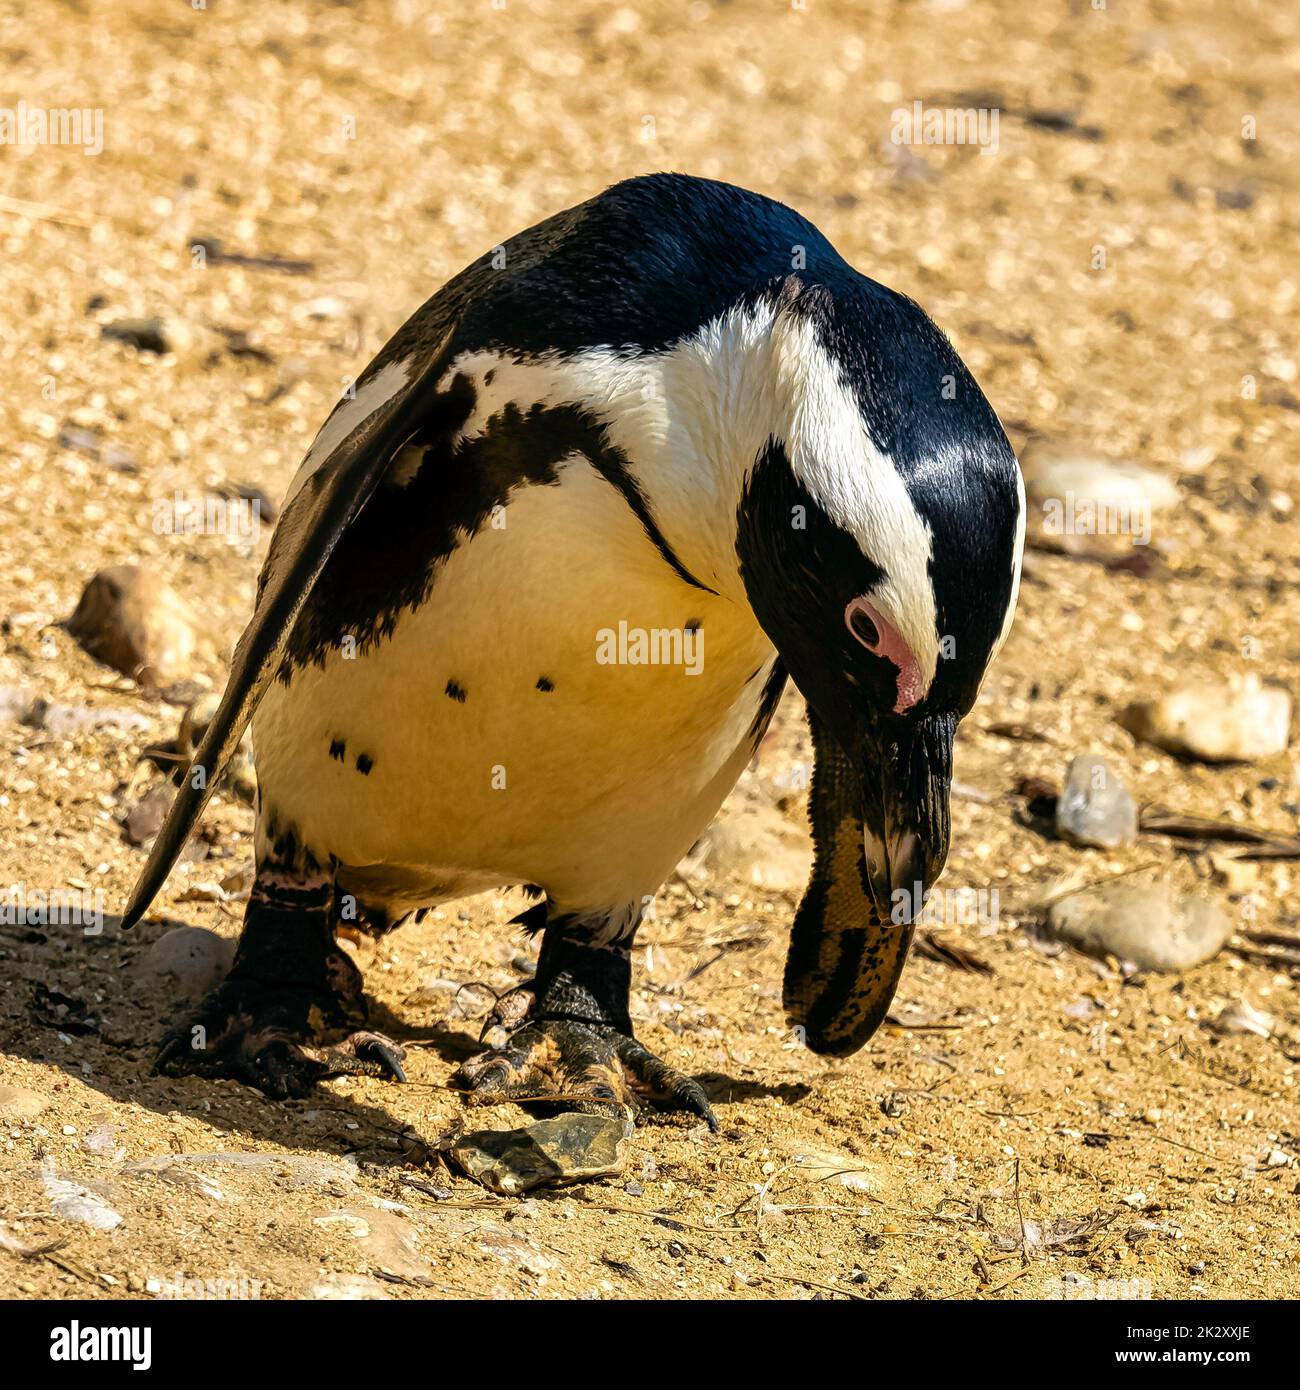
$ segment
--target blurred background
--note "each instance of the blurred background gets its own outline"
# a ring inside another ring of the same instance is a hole
[[[143,1293],[176,1271],[261,1279],[266,1295],[812,1296],[814,1285],[772,1275],[766,1259],[852,1297],[1286,1296],[1300,1285],[1293,1061],[1300,1046],[1300,933],[1293,894],[1300,781],[1290,726],[1297,659],[1300,388],[1296,363],[1300,12],[1281,4],[928,1],[867,6],[836,0],[388,3],[0,2],[0,886],[83,892],[106,912],[102,937],[31,921],[0,924],[0,1140],[13,1164],[0,1183],[0,1220],[47,1209],[67,1182],[98,1194],[119,1222],[61,1219],[65,1259],[0,1263],[0,1291],[42,1296]],[[334,1082],[323,1103],[278,1106],[232,1085],[147,1078],[152,1043],[183,995],[219,976],[242,913],[252,826],[250,769],[229,782],[150,922],[123,940],[113,925],[254,595],[255,583],[276,503],[332,404],[397,326],[450,275],[510,235],[630,174],[670,169],[739,183],[797,207],[863,272],[917,299],[955,341],[1020,451],[1031,494],[1031,542],[1016,629],[960,739],[949,886],[975,894],[972,912],[950,899],[922,938],[888,1026],[861,1056],[836,1063],[795,1049],[779,1009],[784,934],[807,869],[803,811],[809,755],[795,693],[720,821],[665,891],[639,971],[633,1014],[648,1044],[705,1077],[726,1115],[718,1144],[671,1124],[644,1129],[619,1205],[672,1209],[705,1229],[689,1252],[638,1216],[597,1214],[581,1194],[545,1202],[509,1237],[497,1212],[458,1215],[401,1185],[400,1166],[458,1113],[439,1085],[478,1026],[460,985],[518,983],[528,952],[504,925],[518,904],[495,894],[358,950],[378,1006],[427,1046],[414,1065],[425,1090]],[[160,1190],[156,1154],[227,1151],[374,1163],[293,1183],[252,1163]],[[401,1197],[401,1230],[355,1216]],[[207,1181],[235,1200],[218,1221]],[[1089,525],[1088,500],[1119,524]],[[290,1233],[265,1227],[270,1202]]]

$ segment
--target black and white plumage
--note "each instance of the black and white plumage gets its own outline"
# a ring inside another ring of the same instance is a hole
[[[333,925],[351,903],[373,923],[506,883],[538,885],[546,898],[529,916],[546,934],[525,1016],[501,1015],[510,1040],[462,1069],[466,1084],[486,1094],[532,1093],[545,1078],[605,1100],[629,1080],[713,1118],[701,1090],[633,1043],[627,1011],[630,942],[645,905],[703,829],[750,758],[789,673],[806,697],[818,756],[811,804],[817,862],[793,931],[786,977],[786,1008],[817,1051],[852,1052],[880,1023],[901,970],[912,928],[889,921],[893,891],[933,882],[946,856],[952,735],[1013,619],[1024,533],[1024,497],[1016,461],[993,412],[949,344],[915,304],[853,271],[808,221],[773,201],[720,183],[663,174],[629,181],[523,232],[455,277],[400,329],[329,416],[292,483],[224,699],[127,908],[128,926],[149,906],[250,717],[258,772],[257,881],[233,975],[203,1008],[199,1033],[178,1029],[163,1051],[168,1066],[244,1077],[279,1095],[300,1090],[319,1074],[399,1062],[394,1047],[364,1031],[329,1046],[364,1018],[356,970],[333,945]],[[621,627],[702,642],[700,667],[598,661],[598,635]]]

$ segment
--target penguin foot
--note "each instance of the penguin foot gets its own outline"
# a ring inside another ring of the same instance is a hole
[[[336,941],[335,887],[329,878],[306,878],[271,863],[259,865],[231,974],[202,1002],[196,1013],[167,1032],[153,1064],[154,1073],[236,1079],[276,1099],[306,1097],[318,1081],[336,1075],[386,1076],[405,1082],[402,1047],[377,1032],[364,1030],[367,1013],[360,970]]]
[[[661,1108],[699,1115],[715,1133],[719,1126],[704,1090],[696,1080],[673,1069],[631,1036],[610,1027],[567,1019],[540,1019],[520,1027],[503,1046],[486,1050],[463,1063],[450,1083],[465,1092],[469,1104],[484,1105],[513,1101],[587,1113],[617,1115],[636,1110],[638,1101],[648,1101]]]
[[[250,991],[232,977],[209,996],[192,1017],[172,1028],[164,1038],[153,1064],[153,1074],[201,1076],[212,1079],[233,1079],[254,1087],[274,1099],[303,1098],[324,1078],[341,1075],[370,1075],[405,1082],[403,1047],[382,1034],[366,1030],[353,1031],[335,1042],[316,1041],[312,1021],[322,1018],[321,1005],[304,991]]]

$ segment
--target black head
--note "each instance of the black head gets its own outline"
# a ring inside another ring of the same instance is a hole
[[[742,577],[752,609],[809,703],[860,775],[867,872],[878,909],[887,910],[905,890],[915,910],[947,858],[953,735],[977,696],[984,673],[1009,627],[1018,585],[1024,510],[1018,465],[996,417],[950,345],[916,305],[847,270],[828,282],[786,284],[775,328],[777,392],[788,397],[789,426],[782,438],[771,438],[750,472],[738,513],[737,547]]]

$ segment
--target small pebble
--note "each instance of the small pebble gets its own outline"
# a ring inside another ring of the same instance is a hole
[[[198,621],[189,606],[154,571],[131,565],[118,565],[100,571],[87,584],[67,625],[68,631],[92,657],[136,680],[142,686],[156,689],[187,674],[206,646],[199,633]]]
[[[1271,1037],[1276,1027],[1276,1020],[1271,1014],[1255,1008],[1242,998],[1223,1007],[1212,1024],[1213,1030],[1225,1034],[1247,1034],[1265,1038]]]
[[[168,976],[178,984],[182,993],[191,998],[207,993],[224,979],[233,962],[236,944],[234,940],[202,927],[176,927],[163,934],[150,948],[136,968],[143,973]]]
[[[1138,831],[1137,808],[1131,795],[1103,758],[1085,755],[1074,758],[1068,768],[1064,787],[1056,803],[1056,830],[1062,838],[1079,846],[1113,849],[1134,843]]]
[[[51,1101],[38,1093],[23,1087],[0,1085],[0,1117],[7,1119],[30,1119],[40,1114],[49,1107]]]

